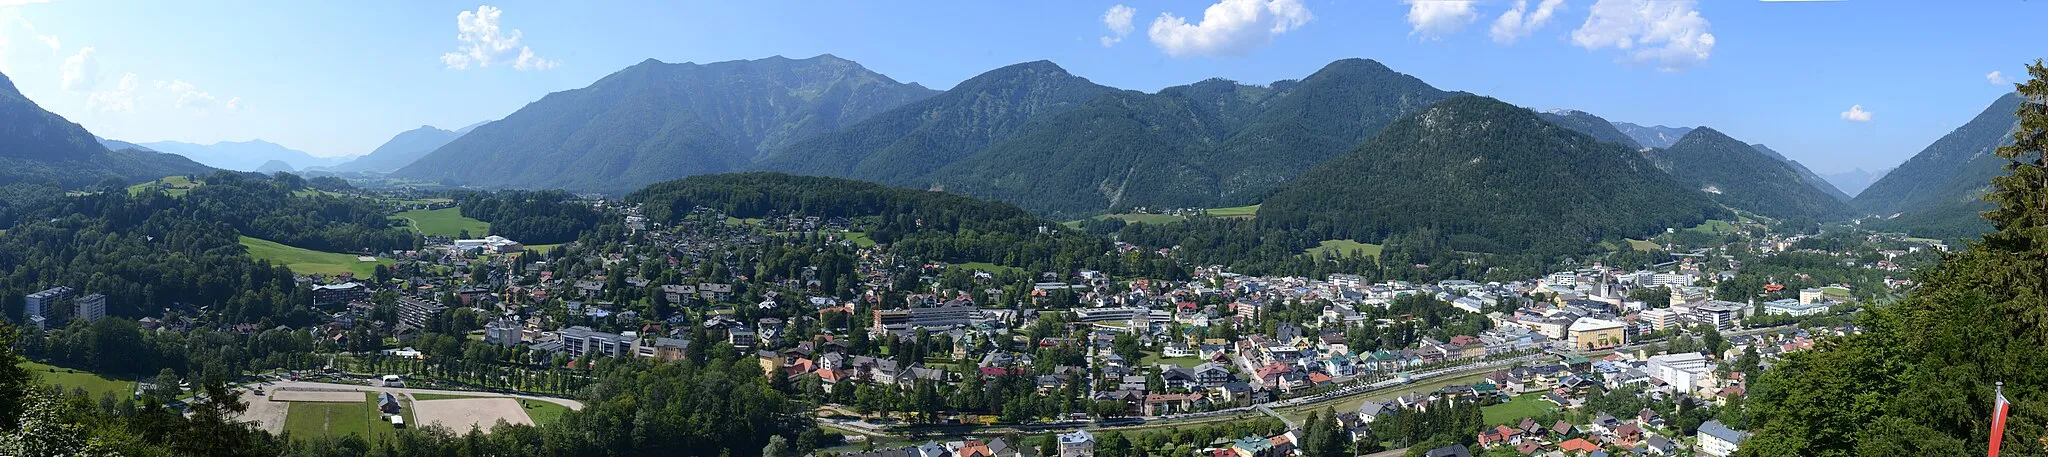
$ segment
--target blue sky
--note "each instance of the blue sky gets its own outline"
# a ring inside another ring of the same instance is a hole
[[[1991,71],[2015,79],[2026,62],[2048,55],[2037,34],[2048,2],[2009,0],[1954,2],[1888,1],[1801,2],[1648,0],[1267,0],[988,2],[969,1],[529,2],[149,2],[0,0],[0,68],[34,101],[104,136],[133,141],[175,140],[200,143],[261,138],[321,155],[364,154],[399,131],[425,125],[455,128],[504,116],[547,93],[576,88],[642,59],[701,62],[832,53],[896,78],[942,89],[991,68],[1043,58],[1102,84],[1149,91],[1217,76],[1254,83],[1303,77],[1334,59],[1373,58],[1444,89],[1474,92],[1538,109],[1573,108],[1632,123],[1714,127],[1742,140],[1765,143],[1821,172],[1893,166],[1977,113],[2011,86],[1992,83]]]

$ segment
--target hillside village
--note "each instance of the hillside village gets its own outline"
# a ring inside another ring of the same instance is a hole
[[[1859,331],[1834,317],[1877,294],[1837,285],[1790,290],[1776,277],[1763,287],[1777,300],[1719,296],[1713,286],[1742,276],[1742,265],[1723,254],[1729,247],[1844,258],[1845,265],[1877,272],[1899,272],[1894,260],[1943,247],[1871,234],[1850,253],[1803,247],[1807,235],[1741,237],[1732,245],[1695,248],[1654,270],[1624,270],[1594,264],[1518,281],[1371,281],[1360,275],[1336,274],[1321,278],[1247,276],[1212,267],[1193,269],[1185,280],[1115,277],[1089,270],[1037,273],[898,260],[888,245],[862,241],[857,220],[794,216],[740,221],[704,208],[672,227],[653,222],[633,206],[593,199],[593,208],[617,215],[619,233],[536,253],[507,238],[436,239],[421,249],[380,253],[397,262],[369,277],[311,275],[298,278],[327,317],[311,328],[234,326],[236,332],[306,332],[327,351],[382,352],[343,371],[400,366],[377,360],[440,359],[495,346],[522,360],[573,367],[618,357],[676,361],[710,352],[752,354],[763,375],[813,397],[823,422],[854,444],[918,428],[974,426],[1003,431],[1025,426],[1055,436],[1060,455],[1094,455],[1105,426],[1273,415],[1273,406],[1310,410],[1361,396],[1380,398],[1336,411],[1334,421],[1359,451],[1420,446],[1386,426],[1388,418],[1473,405],[1472,413],[1514,406],[1535,413],[1485,425],[1462,447],[1427,450],[1432,455],[1470,455],[1508,448],[1520,455],[1726,455],[1743,439],[1741,428],[1701,414],[1741,400],[1748,378],[1785,353],[1810,349],[1818,339]],[[765,277],[748,274],[772,267],[739,256],[763,256],[780,244],[845,253],[850,267],[836,278],[821,277],[819,264]],[[998,438],[937,441],[842,455],[1033,455],[1037,447]],[[1298,423],[1277,435],[1233,437],[1200,450],[1206,455],[1284,456],[1302,439]],[[175,311],[139,324],[153,331],[181,331],[207,324]],[[981,404],[930,394],[976,391],[1034,396]],[[1405,387],[1440,379],[1468,379],[1428,390]],[[467,333],[467,343],[422,336]],[[1911,286],[1887,276],[1884,287]],[[1119,242],[1117,251],[1149,249]],[[826,283],[851,277],[834,292]]]

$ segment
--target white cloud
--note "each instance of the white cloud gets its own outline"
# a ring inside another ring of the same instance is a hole
[[[49,3],[50,0],[0,0],[0,7],[11,7],[32,4],[36,4]]]
[[[440,58],[449,69],[485,68],[510,62],[517,70],[543,70],[557,67],[557,62],[539,57],[529,47],[520,45],[523,33],[515,28],[506,33],[500,26],[501,9],[483,4],[475,11],[463,11],[457,15],[458,40],[462,42],[457,52],[446,53]]]
[[[2003,75],[2001,71],[1992,71],[1985,76],[1989,84],[1998,85],[2004,85],[2013,84],[2013,80]]]
[[[1542,0],[1534,12],[1527,11],[1527,0],[1516,0],[1514,6],[1508,11],[1502,14],[1492,25],[1490,35],[1495,42],[1503,44],[1511,44],[1545,26],[1557,11],[1564,9],[1564,0]]]
[[[224,104],[225,110],[232,111],[237,111],[247,108],[239,97],[233,97]]]
[[[135,91],[139,86],[139,77],[133,73],[126,73],[121,77],[112,90],[92,93],[88,95],[87,105],[88,109],[103,112],[117,112],[121,113],[132,112],[135,107]]]
[[[61,88],[70,91],[86,91],[91,90],[97,81],[99,66],[97,60],[93,55],[95,48],[89,46],[80,49],[78,53],[66,59],[61,66]]]
[[[1870,122],[1874,113],[1863,110],[1860,105],[1854,105],[1847,111],[1840,113],[1840,118],[1855,122]]]
[[[1650,64],[1663,71],[1678,71],[1707,60],[1717,39],[1709,32],[1710,24],[1696,9],[1697,0],[1597,0],[1587,21],[1572,33],[1574,44],[1592,51],[1610,47],[1629,52],[1629,59],[1641,64]]]
[[[1104,14],[1101,19],[1112,34],[1101,37],[1101,42],[1104,47],[1109,47],[1121,41],[1134,30],[1134,23],[1135,9],[1121,4],[1117,4],[1109,8]]]
[[[0,71],[12,71],[7,62],[15,57],[18,51],[14,45],[16,41],[26,42],[30,40],[39,41],[47,50],[48,54],[39,51],[26,56],[40,59],[47,57],[60,59],[61,42],[56,36],[37,33],[36,27],[20,15],[20,9],[15,7],[19,3],[9,3],[5,0],[0,0]]]
[[[1191,24],[1184,18],[1163,12],[1149,27],[1148,35],[1152,43],[1170,56],[1181,57],[1196,55],[1243,55],[1253,48],[1268,43],[1276,36],[1305,25],[1313,19],[1311,12],[1298,0],[1222,0],[1206,8],[1199,23]]]
[[[1411,6],[1406,18],[1413,28],[1412,33],[1431,39],[1440,38],[1454,34],[1475,20],[1477,15],[1474,5],[1477,1],[1465,0],[1403,0]]]
[[[166,81],[158,80],[153,84],[156,88],[176,97],[177,107],[205,110],[213,107],[217,102],[217,98],[209,93],[198,89],[195,85],[181,80]]]

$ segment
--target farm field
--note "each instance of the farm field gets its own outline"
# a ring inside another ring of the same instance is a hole
[[[1326,240],[1321,242],[1319,246],[1307,249],[1304,254],[1312,256],[1321,256],[1324,252],[1335,251],[1337,255],[1342,256],[1349,255],[1354,252],[1360,252],[1369,257],[1378,258],[1383,249],[1383,245],[1363,243],[1351,240]]]
[[[181,196],[204,184],[193,181],[184,176],[169,176],[155,181],[128,186],[128,190],[131,195],[140,194],[153,187],[163,189],[168,196]]]
[[[1208,215],[1221,218],[1244,218],[1248,219],[1256,216],[1260,205],[1251,205],[1247,206],[1231,207],[1209,209],[1206,211]]]
[[[423,234],[433,236],[459,237],[466,230],[472,238],[480,238],[489,234],[489,223],[462,216],[458,208],[451,207],[442,209],[405,211],[396,213],[393,217],[405,219],[418,231]]]
[[[134,393],[136,386],[134,381],[111,378],[85,371],[66,368],[35,362],[23,362],[17,366],[28,370],[41,383],[46,385],[61,386],[64,390],[83,389],[93,397],[98,398],[104,393],[113,395],[117,398],[126,398]]]
[[[357,255],[317,251],[289,246],[266,240],[244,236],[240,238],[242,245],[246,247],[250,256],[283,265],[298,274],[318,274],[335,275],[343,273],[351,273],[358,277],[367,277],[373,274],[376,265],[392,265],[394,261],[381,258],[373,262],[364,262],[359,260]]]

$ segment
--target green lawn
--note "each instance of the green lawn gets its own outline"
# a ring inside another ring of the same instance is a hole
[[[292,402],[288,408],[284,429],[287,433],[300,436],[340,436],[355,434],[374,444],[385,437],[395,433],[396,427],[383,419],[376,407],[377,393],[365,392],[366,400],[361,403]],[[416,426],[410,404],[401,400],[403,415],[407,426]]]
[[[176,196],[181,196],[187,193],[192,189],[204,184],[190,180],[184,176],[170,176],[151,182],[138,184],[128,187],[130,195],[138,195],[153,187],[163,189],[167,195]]]
[[[845,232],[845,239],[852,242],[857,246],[864,247],[871,247],[876,245],[877,243],[864,232]]]
[[[1519,423],[1521,419],[1538,416],[1550,411],[1555,405],[1543,400],[1541,393],[1530,393],[1514,397],[1511,401],[1501,404],[1482,407],[1483,422],[1489,427],[1503,424],[1512,426]]]
[[[1141,362],[1143,366],[1149,367],[1164,364],[1186,368],[1192,368],[1200,365],[1207,361],[1199,357],[1162,358],[1160,354],[1155,352],[1148,352]]]
[[[380,258],[373,262],[360,262],[355,254],[330,253],[294,247],[256,238],[242,236],[241,243],[252,257],[284,265],[296,274],[318,274],[337,275],[341,273],[352,273],[358,277],[368,277],[373,274],[375,265],[393,265],[395,261]]]
[[[997,265],[985,262],[969,262],[969,263],[950,264],[949,268],[953,268],[991,272],[992,273],[1018,273],[1022,271],[1020,268]]]
[[[1165,214],[1111,214],[1098,217],[1103,218],[1119,219],[1129,223],[1142,223],[1156,225],[1167,224],[1186,220],[1185,216]]]
[[[1308,249],[1305,253],[1311,256],[1320,256],[1325,252],[1335,250],[1338,256],[1347,256],[1355,252],[1360,252],[1369,257],[1377,258],[1383,250],[1383,245],[1363,243],[1351,240],[1325,240],[1320,243],[1318,247]]]
[[[565,244],[549,244],[545,245],[531,245],[523,246],[523,250],[530,250],[542,254],[546,254],[554,249],[564,245]]]
[[[432,210],[399,212],[394,217],[407,219],[421,234],[456,237],[466,230],[472,238],[480,238],[489,234],[489,223],[462,216],[458,207]]]
[[[1630,248],[1636,251],[1654,251],[1662,248],[1656,243],[1651,241],[1630,239],[1628,241]]]
[[[1727,233],[1736,230],[1735,225],[1729,221],[1721,220],[1709,220],[1697,226],[1688,229],[1686,230],[1692,231],[1713,234]]]
[[[1226,218],[1251,218],[1256,216],[1260,205],[1245,206],[1207,209],[1207,213],[1211,216]]]
[[[95,398],[101,397],[103,393],[111,394],[118,398],[127,398],[133,395],[136,386],[134,381],[106,377],[85,371],[59,367],[35,362],[23,362],[17,366],[27,369],[42,384],[60,386],[66,391],[82,388]]]
[[[525,411],[536,426],[544,426],[560,419],[569,409],[565,406],[551,402],[534,400],[525,400],[520,400]]]

